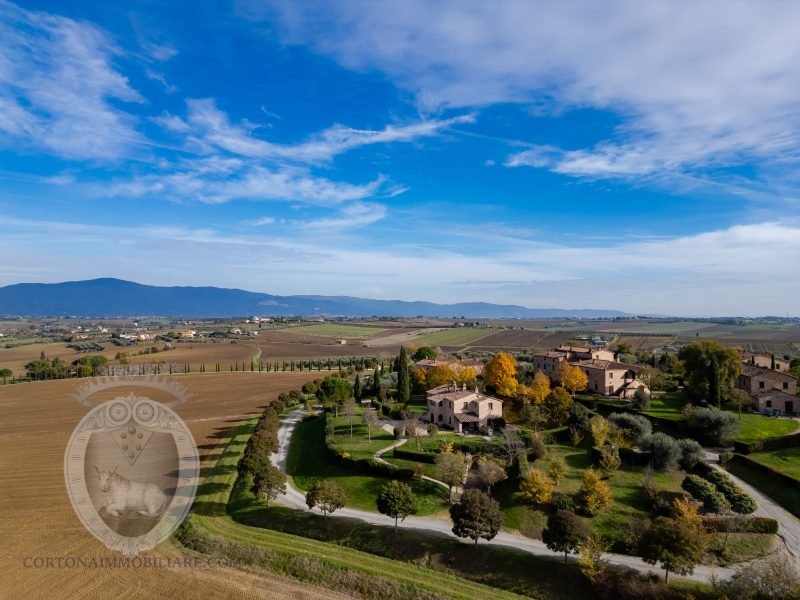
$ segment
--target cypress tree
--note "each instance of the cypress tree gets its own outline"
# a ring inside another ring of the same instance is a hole
[[[378,369],[376,368],[373,374],[371,393],[377,398],[379,394],[380,390],[380,374]]]
[[[405,348],[401,346],[400,354],[398,358],[398,395],[400,402],[407,403],[410,398],[410,388],[409,373],[407,355]]]
[[[360,401],[362,395],[362,391],[360,377],[357,373],[355,378],[353,390],[354,390],[354,397],[356,401]]]

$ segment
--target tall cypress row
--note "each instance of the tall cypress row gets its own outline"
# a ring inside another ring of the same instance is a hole
[[[398,398],[400,402],[407,403],[410,398],[410,387],[408,363],[406,351],[404,347],[401,347],[400,354],[398,358]]]

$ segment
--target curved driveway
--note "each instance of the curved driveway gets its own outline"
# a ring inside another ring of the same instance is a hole
[[[543,542],[505,531],[501,531],[493,540],[487,542],[483,540],[479,543],[509,548],[539,556],[563,558],[562,554],[549,550]],[[304,415],[304,409],[297,409],[289,414],[282,423],[278,431],[279,451],[272,455],[272,463],[286,473],[288,450],[294,428]],[[409,516],[401,523],[400,527],[422,531],[431,534],[454,539],[450,520],[442,517],[421,517]],[[654,572],[663,577],[663,571],[645,563],[638,558],[626,555],[606,554],[604,558],[610,566],[622,570],[633,570],[642,573]],[[333,514],[331,518],[349,518],[372,524],[394,527],[393,519],[379,513],[346,507]],[[721,580],[733,574],[732,569],[697,566],[691,576],[682,577],[670,574],[674,577],[698,581],[711,582],[712,575]],[[285,506],[302,510],[309,510],[305,502],[305,494],[299,491],[289,484],[286,493],[278,498],[277,502]],[[577,560],[575,556],[570,556],[570,560]],[[461,540],[465,543],[473,543],[468,540]]]

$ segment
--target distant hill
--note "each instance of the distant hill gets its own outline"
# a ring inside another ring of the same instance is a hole
[[[278,296],[235,289],[211,287],[163,287],[144,285],[112,278],[49,284],[16,284],[0,288],[0,314],[20,316],[71,316],[94,317],[129,316],[224,317],[253,315],[300,316],[318,315],[364,317],[368,316],[498,318],[537,318],[570,317],[587,318],[629,316],[625,313],[611,310],[592,310],[536,309],[513,305],[500,305],[480,302],[441,304],[420,301],[378,300],[341,296]]]

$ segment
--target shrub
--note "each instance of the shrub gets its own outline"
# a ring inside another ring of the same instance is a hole
[[[608,421],[622,431],[625,438],[635,443],[639,443],[645,435],[652,433],[652,425],[649,419],[644,416],[630,413],[611,413],[608,417]]]
[[[687,475],[680,486],[689,493],[694,498],[702,501],[706,496],[715,492],[715,487],[711,483],[696,475]]]
[[[677,466],[681,451],[675,439],[668,435],[660,432],[645,435],[640,443],[643,450],[650,452],[653,467],[659,469],[671,469]]]
[[[717,470],[712,470],[707,474],[706,479],[712,483],[720,493],[722,493],[729,503],[732,510],[740,514],[750,514],[756,511],[757,506],[754,500],[733,482],[733,480],[726,474]]]
[[[605,510],[611,506],[613,499],[610,488],[605,482],[601,481],[600,473],[591,468],[585,470],[582,476],[582,484],[578,494],[582,510],[589,516],[592,516],[598,512]]]
[[[687,471],[693,468],[696,464],[702,460],[703,456],[703,450],[701,445],[696,440],[685,438],[677,441],[680,452],[679,465],[681,469]]]
[[[525,498],[536,504],[543,504],[550,501],[555,487],[553,481],[544,473],[540,470],[535,468],[529,470],[520,483],[520,491]]]
[[[560,457],[552,458],[548,463],[547,474],[553,481],[557,486],[566,474],[566,466],[564,462]]]
[[[620,458],[617,452],[607,446],[606,448],[602,449],[599,464],[602,473],[607,477],[617,470],[621,464]]]
[[[575,511],[575,501],[573,495],[563,492],[555,492],[552,496],[551,501],[551,505],[554,510],[564,510]]]
[[[743,533],[776,534],[779,529],[779,524],[775,519],[763,517],[735,517],[738,532]],[[715,516],[703,516],[703,525],[709,531],[724,531],[726,527],[725,521],[729,519]]]
[[[693,412],[688,422],[691,431],[696,439],[705,444],[716,445],[721,445],[737,436],[739,430],[739,422],[735,414],[733,413],[712,408],[703,408]]]
[[[582,432],[585,432],[589,430],[590,411],[586,407],[579,403],[575,402],[569,407],[569,415],[567,423],[570,429],[575,428]]]
[[[703,497],[703,503],[704,511],[712,513],[721,514],[727,511],[731,506],[723,494],[717,491],[715,491]]]
[[[529,460],[537,460],[545,457],[547,453],[547,449],[546,445],[539,435],[535,436],[532,436],[528,452],[528,456]]]

